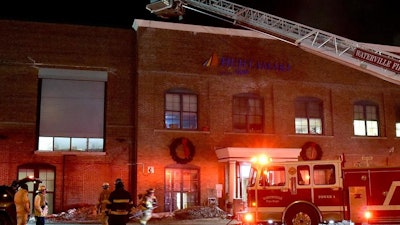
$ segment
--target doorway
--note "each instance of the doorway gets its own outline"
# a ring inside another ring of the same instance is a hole
[[[48,213],[52,215],[54,207],[55,177],[55,169],[53,166],[45,164],[26,164],[18,166],[18,180],[24,178],[28,176],[32,176],[41,179],[42,183],[46,185],[46,199],[48,203]],[[29,188],[28,194],[30,201],[33,205],[35,195],[38,188],[40,184],[27,183]],[[32,206],[31,209],[34,210]]]
[[[173,211],[186,208],[193,206],[199,205],[200,201],[200,191],[199,168],[195,167],[186,167],[182,168],[170,167],[165,168],[165,195],[164,199],[165,211],[173,212]]]

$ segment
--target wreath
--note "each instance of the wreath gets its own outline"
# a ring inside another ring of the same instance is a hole
[[[313,142],[306,142],[302,147],[302,149],[300,153],[301,158],[306,161],[307,160],[320,160],[322,156],[322,150],[320,146],[317,143]],[[313,157],[311,159],[308,155],[307,151],[312,151],[312,153],[311,153]]]
[[[172,141],[169,147],[170,149],[170,154],[173,160],[180,164],[185,164],[191,161],[192,161],[193,158],[195,154],[195,148],[193,144],[189,139],[182,137],[178,138],[177,138]],[[181,157],[179,156],[177,151],[179,146],[181,146],[183,150],[183,157]]]

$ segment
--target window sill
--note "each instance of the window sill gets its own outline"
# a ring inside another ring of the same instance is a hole
[[[35,155],[46,156],[52,156],[69,155],[84,155],[97,156],[101,156],[106,155],[106,152],[98,152],[92,151],[94,152],[78,151],[37,151],[39,150],[35,151],[34,152]]]
[[[387,137],[385,136],[353,136],[350,138],[355,139],[379,139],[384,140],[382,139],[387,139]]]
[[[291,134],[287,136],[292,137],[306,137],[321,138],[331,138],[335,137],[331,135],[315,134]]]
[[[173,129],[154,129],[154,133],[197,133],[206,134],[210,134],[210,131],[193,130],[189,130]]]
[[[271,134],[263,133],[259,132],[261,133],[253,132],[237,132],[231,131],[227,131],[225,132],[224,133],[224,134],[231,135],[251,135],[258,136],[256,135],[260,136],[258,135],[265,136],[272,136],[277,134]]]

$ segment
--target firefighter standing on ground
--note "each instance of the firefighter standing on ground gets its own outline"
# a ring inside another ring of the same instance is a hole
[[[132,198],[130,193],[124,189],[124,185],[121,179],[119,177],[115,182],[115,190],[110,193],[109,202],[109,204],[107,204],[107,209],[109,210],[108,217],[109,215],[108,223],[111,225],[126,225],[126,224],[129,220],[129,215],[131,211],[133,205]]]
[[[26,225],[28,221],[28,217],[30,212],[30,203],[28,195],[28,185],[26,184],[22,184],[19,189],[16,193],[14,197],[14,202],[16,207],[17,221],[17,225]]]
[[[157,208],[157,200],[154,194],[155,192],[156,191],[152,188],[147,190],[145,195],[142,198],[140,207],[142,208],[142,213],[143,213],[139,221],[140,223],[140,225],[146,225],[149,220],[151,219],[153,210],[156,206]]]
[[[105,183],[107,182],[103,183],[102,188],[103,189],[100,194],[98,200],[97,208],[98,212],[101,216],[101,221],[102,225],[108,225],[108,219],[107,204],[109,204],[109,197],[111,192],[109,189],[109,183]]]
[[[47,216],[48,210],[48,204],[46,198],[46,186],[42,184],[39,187],[37,192],[38,192],[34,199],[34,213],[36,221],[36,225],[44,225],[45,223],[45,217]]]

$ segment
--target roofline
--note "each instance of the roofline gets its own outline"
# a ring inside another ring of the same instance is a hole
[[[267,39],[276,40],[278,39],[273,36],[255,31],[242,29],[216,27],[200,25],[185,24],[168,22],[148,20],[139,19],[135,19],[133,23],[132,27],[136,32],[140,27],[151,28],[165,29],[174,30],[191,32],[200,33],[205,33],[225,35],[234,36],[246,37]],[[388,52],[400,54],[400,46],[396,46],[384,45],[369,43],[360,43],[371,48],[378,49]]]
[[[250,37],[255,38],[270,39],[277,40],[272,36],[249,30],[242,29],[226,28],[208,26],[198,25],[186,24],[167,22],[148,20],[139,19],[135,19],[133,23],[132,28],[136,31],[141,27],[148,28],[152,28],[165,29],[183,31],[199,33],[203,33],[216,34],[233,36]]]

